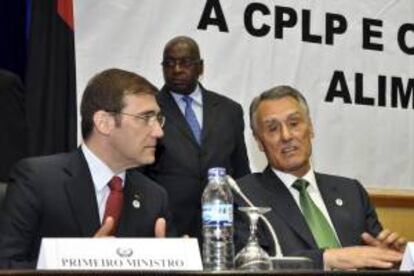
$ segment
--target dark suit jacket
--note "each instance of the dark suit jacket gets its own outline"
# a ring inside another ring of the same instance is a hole
[[[4,70],[0,70],[0,142],[0,181],[7,182],[10,170],[13,164],[22,158],[27,156],[28,152],[27,139],[27,126],[25,113],[24,92],[23,86],[18,76]]]
[[[283,254],[289,256],[305,256],[311,258],[318,269],[323,267],[322,250],[318,248],[311,232],[300,210],[289,191],[268,166],[263,173],[256,173],[248,175],[237,181],[244,193],[256,206],[271,207],[272,209],[266,216],[276,232]],[[382,229],[374,208],[369,201],[367,193],[360,183],[356,180],[330,175],[315,173],[316,180],[323,199],[341,244],[344,247],[363,244],[360,235],[366,231],[376,236]],[[246,216],[236,212],[236,248],[240,249],[245,245],[248,234]],[[274,253],[273,243],[270,234],[262,222],[259,226],[259,239],[262,246],[270,253]],[[236,197],[235,201],[236,205],[246,205],[241,199]],[[342,199],[342,205],[337,205],[337,199]]]
[[[148,175],[167,190],[172,208],[174,220],[179,234],[187,234],[191,236],[200,238],[201,228],[201,197],[207,181],[207,170],[212,167],[224,167],[230,175],[237,178],[245,175],[250,172],[244,137],[244,127],[243,112],[241,106],[228,98],[202,88],[203,106],[203,117],[202,140],[201,147],[196,141],[186,120],[169,91],[164,87],[158,95],[157,99],[163,113],[166,117],[166,123],[164,129],[165,135],[159,142],[157,146],[156,161],[153,165],[147,168]]]
[[[37,259],[40,243],[42,237],[92,237],[101,225],[99,218],[97,202],[94,187],[89,169],[81,150],[73,152],[42,157],[26,159],[18,163],[12,172],[11,177],[12,181],[9,185],[5,201],[4,212],[1,217],[0,234],[0,260],[3,260],[3,266],[21,267],[27,265],[34,266]],[[155,220],[159,217],[165,217],[169,222],[167,195],[164,189],[137,171],[127,171],[124,189],[124,204],[120,222],[115,236],[126,237],[153,237]],[[133,208],[132,201],[138,197],[141,204],[140,208]]]

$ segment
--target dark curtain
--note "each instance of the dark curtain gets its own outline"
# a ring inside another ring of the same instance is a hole
[[[1,70],[0,68],[0,129],[1,133],[0,138],[0,182],[7,182],[9,172],[14,163],[22,158],[27,156],[27,128],[24,107],[24,92],[23,85],[19,77],[9,71]]]
[[[77,110],[76,101],[75,66],[72,0],[32,0],[31,5],[31,18],[28,45],[28,53],[26,77],[26,108],[29,136],[29,151],[31,155],[44,155],[68,151],[76,148]]]
[[[4,0],[0,2],[0,133],[0,182],[7,182],[10,169],[13,164],[28,154],[27,131],[24,100],[25,96],[25,91],[21,79],[25,76],[26,56],[26,4],[25,0]]]
[[[20,76],[21,80],[24,78],[26,62],[26,0],[1,0],[0,3],[0,68],[9,70]]]

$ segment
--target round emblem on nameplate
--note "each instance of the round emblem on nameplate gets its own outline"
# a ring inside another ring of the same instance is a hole
[[[135,200],[132,201],[132,206],[137,209],[140,208],[140,201],[139,201],[135,199]]]
[[[343,200],[339,198],[338,197],[335,201],[336,205],[338,206],[342,206],[343,204]]]
[[[118,256],[123,257],[131,257],[133,253],[133,250],[130,248],[122,248],[120,247],[116,249],[116,252]]]

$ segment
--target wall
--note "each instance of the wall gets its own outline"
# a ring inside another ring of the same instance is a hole
[[[388,228],[399,233],[407,238],[407,240],[414,241],[414,192],[410,190],[399,190],[377,189],[368,189],[371,199],[377,209],[378,215],[383,224],[384,228]]]

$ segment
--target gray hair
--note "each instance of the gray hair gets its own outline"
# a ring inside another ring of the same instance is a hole
[[[281,86],[276,86],[270,89],[263,92],[258,96],[254,98],[250,106],[249,112],[250,118],[250,127],[254,133],[256,129],[256,112],[260,103],[266,100],[275,100],[280,99],[286,97],[291,97],[296,100],[303,109],[308,117],[310,117],[309,107],[308,106],[306,100],[302,94],[297,90],[292,87],[283,85]]]

